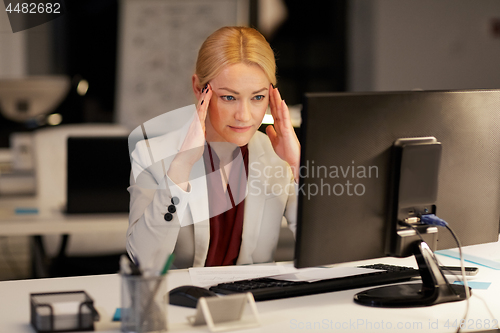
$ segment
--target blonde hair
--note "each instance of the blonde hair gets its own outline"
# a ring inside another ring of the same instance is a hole
[[[261,33],[252,28],[244,27],[223,27],[211,34],[203,43],[199,51],[195,70],[199,80],[200,88],[213,79],[218,76],[225,66],[234,64],[243,63],[250,65],[258,65],[264,72],[272,84],[276,86],[276,67],[274,53],[269,44]]]

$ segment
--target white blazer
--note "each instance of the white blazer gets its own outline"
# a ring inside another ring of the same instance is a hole
[[[189,126],[185,126],[180,130],[147,140],[138,142],[132,156],[131,186],[127,189],[130,193],[130,212],[126,246],[129,255],[143,267],[160,270],[169,254],[174,252],[176,256],[174,266],[178,268],[205,266],[210,239],[209,207],[205,167],[202,157],[194,166],[190,176],[190,191],[185,192],[171,182],[166,173],[172,160],[180,149]],[[268,137],[260,132],[256,132],[248,144],[249,156],[249,164],[242,236],[242,240],[237,264],[245,264],[271,262],[277,246],[282,219],[285,218],[291,230],[295,233],[297,209],[297,195],[298,187],[294,181],[290,166],[276,155]],[[167,222],[164,217],[174,195],[180,199],[172,220]]]

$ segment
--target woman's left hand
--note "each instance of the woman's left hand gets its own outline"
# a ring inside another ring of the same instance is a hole
[[[266,132],[271,141],[273,147],[277,155],[291,166],[295,180],[298,184],[299,176],[300,154],[300,143],[296,135],[293,127],[291,123],[289,111],[285,101],[281,99],[278,89],[270,85],[270,93],[269,97],[271,113],[274,119],[274,127],[271,125],[267,126]]]

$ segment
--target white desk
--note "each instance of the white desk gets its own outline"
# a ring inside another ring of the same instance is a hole
[[[78,215],[70,216],[62,214],[54,214],[56,215],[44,217],[35,215],[29,215],[17,216],[0,220],[0,236],[24,236],[39,235],[62,234],[106,233],[107,232],[122,232],[125,237],[128,226],[128,214],[100,214]]]
[[[36,199],[32,198],[0,198],[0,236],[30,236],[35,235],[68,234],[100,233],[113,232],[122,232],[124,236],[128,227],[128,214],[124,213],[118,214],[75,214],[67,215],[59,211],[45,211],[41,209],[38,214],[15,214],[15,208],[39,208]]]
[[[128,213],[114,214],[74,214],[68,215],[56,210],[45,210],[41,208],[35,197],[2,197],[0,200],[0,236],[33,236],[91,234],[98,235],[102,234],[123,235],[123,253],[125,250],[125,237],[128,226]],[[48,276],[44,255],[45,251],[41,242],[35,239],[30,251],[31,253],[33,276]],[[36,208],[40,211],[36,214],[15,214],[16,208]],[[113,245],[112,251],[122,251],[115,249],[116,245]]]
[[[353,302],[353,296],[357,290],[346,291],[307,296],[257,303],[262,323],[261,327],[244,331],[247,332],[301,332],[322,331],[349,332],[353,331],[366,332],[454,332],[453,328],[446,328],[445,324],[449,319],[449,324],[461,320],[467,303],[461,302],[442,304],[430,307],[403,309],[388,309],[364,307]],[[29,294],[33,292],[42,292],[72,290],[86,290],[93,298],[102,319],[96,323],[96,331],[107,332],[119,332],[119,323],[110,321],[114,312],[120,303],[120,283],[118,274],[97,276],[17,281],[0,282],[0,294],[2,298],[0,305],[0,332],[33,332],[29,322]],[[500,319],[500,271],[481,267],[474,281],[493,282],[487,290],[473,290],[467,324],[475,330],[482,330],[487,319],[491,324],[493,314],[496,320]],[[186,320],[186,316],[194,314],[196,310],[168,305],[169,328],[171,332],[209,332],[206,327],[190,327]],[[170,271],[168,278],[168,289],[191,283],[187,270]],[[413,258],[398,259],[394,258],[383,258],[384,263],[416,266]],[[444,265],[458,265],[459,261],[448,257],[438,256]],[[366,261],[361,263],[373,263],[383,261],[379,259]],[[493,245],[499,248],[499,242]],[[464,332],[472,330],[466,328]]]

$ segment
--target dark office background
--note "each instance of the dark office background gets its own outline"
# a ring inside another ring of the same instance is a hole
[[[55,112],[60,113],[63,117],[63,123],[100,122],[112,122],[115,110],[115,95],[118,18],[119,4],[117,0],[72,0],[66,2],[68,13],[52,23],[52,53],[51,74],[66,74],[72,78],[72,88],[67,98]],[[346,24],[347,0],[330,1],[326,0],[302,1],[286,0],[288,17],[268,40],[277,55],[278,83],[282,96],[289,105],[300,104],[303,92],[320,91],[344,91],[346,87]],[[8,147],[8,137],[13,132],[28,131],[45,126],[42,121],[28,124],[19,124],[6,119],[0,115],[0,147]],[[251,26],[258,28],[258,0],[250,0],[249,22]],[[76,93],[76,86],[81,79],[89,81],[89,89],[86,95],[81,96]]]
[[[464,1],[456,1],[453,12],[443,5],[417,0],[412,1],[316,0],[305,1],[283,0],[287,10],[287,18],[267,37],[276,54],[278,70],[278,85],[283,97],[289,105],[300,104],[303,92],[322,91],[374,91],[381,90],[498,88],[500,83],[498,56],[500,35],[500,9],[497,0],[484,1],[483,7]],[[68,14],[48,24],[29,29],[26,41],[26,75],[66,74],[72,79],[72,89],[65,100],[55,112],[63,114],[63,124],[89,122],[111,122],[115,117],[115,93],[116,87],[119,0],[67,0]],[[9,147],[8,137],[12,132],[30,131],[45,126],[43,121],[20,124],[7,120],[0,115],[0,147]],[[249,0],[249,26],[259,28],[259,0]],[[83,97],[76,93],[76,88],[80,80],[88,80],[90,89]],[[29,244],[22,243],[19,247],[27,248]]]

